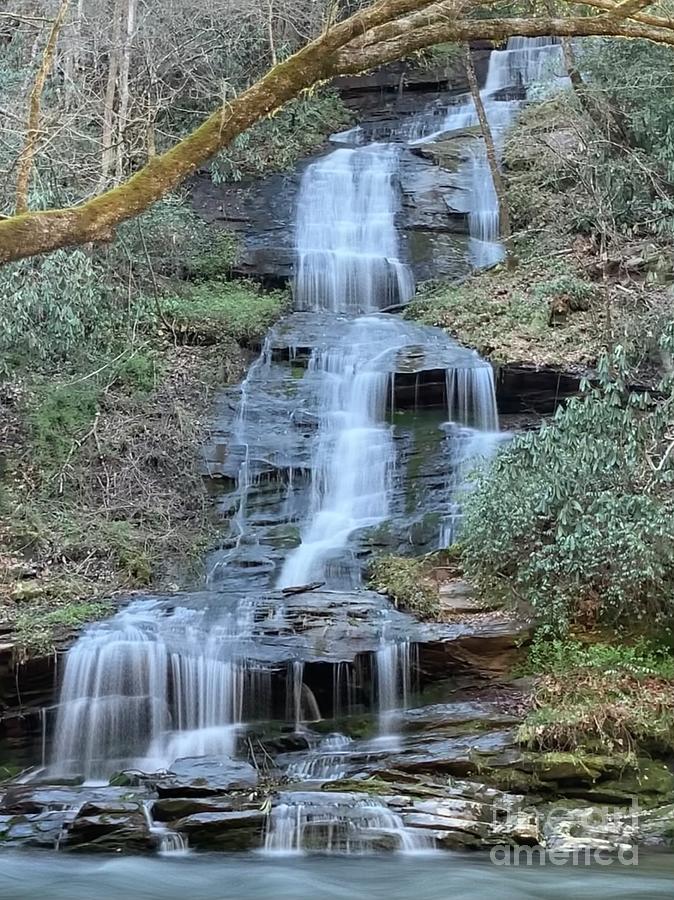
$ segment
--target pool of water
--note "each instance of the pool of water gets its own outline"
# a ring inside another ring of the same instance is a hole
[[[657,900],[674,894],[674,855],[643,856],[638,866],[611,865],[591,867],[538,865],[529,869],[491,865],[487,856],[444,854],[433,857],[304,858],[268,859],[253,855],[230,856],[198,855],[170,858],[121,857],[111,858],[21,851],[0,854],[0,900],[209,900],[366,900],[494,900],[570,900]]]

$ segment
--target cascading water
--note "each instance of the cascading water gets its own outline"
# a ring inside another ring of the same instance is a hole
[[[113,772],[135,764],[149,770],[165,768],[178,758],[209,755],[230,756],[234,750],[236,726],[241,720],[244,700],[256,687],[259,701],[258,671],[246,661],[246,642],[251,630],[254,608],[247,602],[238,603],[231,613],[210,624],[202,611],[179,608],[170,616],[153,604],[140,602],[119,613],[115,618],[87,630],[68,655],[58,711],[53,753],[54,769],[61,775],[81,774],[89,781],[106,780]]]
[[[326,392],[321,401],[319,436],[314,454],[311,506],[301,545],[286,561],[278,582],[279,587],[300,585],[314,579],[328,580],[330,560],[344,564],[342,553],[354,531],[377,524],[387,516],[391,476],[394,464],[394,453],[391,429],[384,421],[389,391],[389,367],[387,363],[404,338],[404,331],[396,319],[370,317],[356,320],[347,332],[339,346],[314,353],[309,368],[322,373]]]
[[[147,601],[135,603],[106,623],[89,627],[68,655],[57,714],[51,769],[60,776],[82,775],[89,781],[105,780],[119,769],[163,770],[182,757],[231,757],[237,752],[237,737],[247,718],[269,721],[284,714],[294,741],[310,744],[304,763],[291,765],[286,774],[301,781],[331,781],[347,775],[351,738],[338,733],[319,740],[309,726],[322,717],[310,685],[310,645],[283,652],[286,600],[275,594],[276,609],[260,609],[257,590],[325,582],[328,588],[349,589],[361,585],[362,536],[392,516],[396,487],[404,476],[396,442],[397,376],[435,371],[447,406],[448,476],[443,519],[441,545],[454,538],[460,517],[461,497],[476,459],[488,456],[497,441],[498,423],[492,368],[441,332],[378,311],[410,300],[415,284],[397,233],[399,145],[377,143],[353,148],[341,147],[308,167],[303,176],[297,211],[295,298],[301,312],[272,331],[243,384],[227,436],[228,463],[237,487],[231,496],[229,544],[214,558],[207,594],[194,603]],[[284,794],[269,816],[265,849],[274,852],[365,852],[375,849],[428,850],[435,839],[409,828],[383,802],[359,793],[341,794],[310,792]],[[333,684],[319,698],[336,719],[360,711],[377,713],[379,735],[373,752],[390,753],[412,690],[416,648],[401,629],[392,634],[389,609],[376,623],[369,653],[348,662],[333,656]],[[540,77],[557,47],[549,43],[513,45],[493,55],[484,96],[498,144],[519,103],[499,97],[505,88]],[[464,169],[475,260],[480,246],[496,253],[499,220],[492,186],[478,148]],[[148,827],[164,851],[184,850],[183,838],[154,820],[147,807]],[[299,528],[300,545],[271,546],[267,534],[271,515],[274,527]],[[464,103],[445,117],[443,132],[475,124],[472,103]],[[262,509],[249,502],[265,476],[272,486]],[[260,648],[275,641],[280,649],[259,661]],[[255,630],[264,616],[274,637]],[[420,136],[409,122],[402,139]],[[296,329],[284,344],[283,328]]]
[[[561,45],[547,37],[535,38],[509,38],[506,49],[491,51],[485,85],[480,94],[493,138],[497,155],[501,157],[506,135],[522,105],[523,100],[535,93],[550,93],[567,85],[569,80],[564,66]],[[471,255],[473,263],[477,268],[492,265],[503,258],[504,250],[499,241],[500,228],[498,203],[483,141],[478,141],[472,148],[469,159],[459,170],[458,179],[463,197],[463,207],[460,199],[457,204],[468,213]],[[439,129],[435,124],[430,134],[421,128],[416,140],[427,143],[441,135],[478,126],[479,122],[473,100],[469,98],[450,108]],[[521,96],[511,97],[514,91]]]
[[[398,150],[395,145],[374,144],[358,149],[341,148],[309,166],[303,177],[298,203],[296,237],[297,261],[294,291],[298,308],[352,313],[368,312],[408,301],[414,292],[414,283],[408,267],[400,260],[395,218],[398,201],[394,181],[397,172]]]
[[[376,671],[376,684],[379,712],[379,729],[381,737],[388,739],[394,738],[400,710],[407,707],[411,689],[411,647],[408,641],[390,641],[384,631],[379,649],[375,657]]]
[[[429,852],[436,846],[433,837],[423,831],[405,828],[401,818],[380,802],[365,794],[307,792],[282,794],[270,817],[265,842],[265,852],[286,855],[295,855],[312,850],[332,854],[361,854],[380,849],[395,849],[407,852]]]
[[[312,750],[308,754],[300,764],[292,765],[287,770],[288,778],[304,781],[327,781],[336,780],[344,777],[348,770],[345,764],[349,749],[353,742],[351,738],[342,734],[336,733],[326,737]]]

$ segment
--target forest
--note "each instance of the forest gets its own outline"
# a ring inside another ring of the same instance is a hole
[[[62,0],[4,0],[0,22],[0,898],[76,897],[312,897],[319,882],[328,896],[428,898],[457,894],[560,897],[574,865],[578,897],[666,897],[671,886],[674,797],[674,10],[669,0]]]

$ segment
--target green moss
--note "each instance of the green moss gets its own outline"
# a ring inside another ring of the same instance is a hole
[[[208,344],[231,338],[240,343],[258,342],[267,330],[283,313],[289,306],[290,298],[286,291],[263,292],[252,282],[229,282],[209,281],[163,302],[164,317],[171,322],[175,331],[183,336],[188,342]]]
[[[112,607],[108,602],[74,599],[68,601],[65,587],[56,607],[51,609],[43,602],[21,606],[14,623],[14,636],[16,652],[21,656],[46,654],[53,651],[56,642],[71,631],[79,628],[88,622],[97,620],[111,613]]]
[[[437,587],[424,573],[424,562],[417,559],[393,556],[381,556],[370,566],[369,583],[371,587],[390,596],[397,607],[423,618],[436,618],[440,611],[439,593]]]

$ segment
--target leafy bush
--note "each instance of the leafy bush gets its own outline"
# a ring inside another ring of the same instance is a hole
[[[595,286],[587,281],[572,274],[567,273],[545,281],[541,281],[533,287],[533,297],[549,300],[556,298],[565,298],[571,310],[584,310],[588,309],[597,292]]]
[[[59,251],[38,260],[26,260],[0,268],[0,375],[6,374],[11,364],[34,363],[51,365],[80,353],[84,345],[93,342],[99,344],[107,342],[114,326],[126,309],[112,288],[103,284],[100,269],[85,252],[77,251]]]
[[[192,288],[180,295],[170,298],[162,304],[164,317],[171,322],[175,330],[183,335],[187,341],[206,344],[215,343],[228,337],[243,343],[260,339],[273,322],[281,315],[289,302],[288,294],[284,291],[263,292],[250,281],[227,282],[211,281]]]
[[[106,268],[111,278],[119,270],[125,273],[131,266],[137,282],[143,285],[152,283],[152,273],[172,277],[188,276],[197,280],[228,276],[235,261],[237,252],[237,240],[231,233],[217,226],[211,226],[195,214],[185,193],[174,193],[164,198],[139,217],[124,224],[118,229],[117,238],[103,253]]]
[[[605,620],[617,625],[637,622],[647,626],[671,620],[674,609],[674,501],[671,488],[674,477],[671,430],[674,401],[670,383],[661,385],[666,397],[657,403],[645,394],[628,391],[624,355],[619,347],[611,358],[603,357],[599,369],[599,386],[584,385],[584,395],[574,399],[537,433],[520,435],[503,450],[467,500],[463,535],[465,572],[483,593],[530,604],[546,632],[563,633],[571,622]]]

